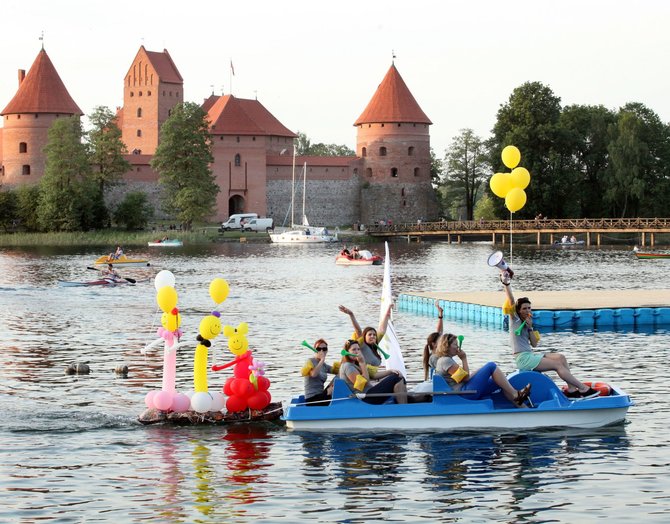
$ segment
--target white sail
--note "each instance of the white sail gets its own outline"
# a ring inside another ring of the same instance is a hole
[[[386,369],[394,369],[400,371],[405,378],[407,374],[401,349],[393,323],[392,311],[385,334],[379,344],[380,348],[390,356],[387,360],[382,356]],[[380,317],[379,320],[381,322],[388,307],[393,302],[392,295],[390,272],[390,259],[388,242],[385,242],[385,257],[384,274],[381,299]]]

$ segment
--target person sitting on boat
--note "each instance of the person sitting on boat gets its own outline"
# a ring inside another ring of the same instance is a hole
[[[531,384],[527,384],[523,389],[517,390],[510,384],[505,375],[498,367],[495,362],[489,362],[474,373],[470,373],[469,366],[466,353],[459,346],[458,337],[453,334],[442,334],[438,341],[436,351],[437,360],[435,369],[435,373],[440,374],[454,391],[467,390],[477,391],[466,398],[476,400],[489,395],[498,389],[502,389],[504,396],[517,407],[521,407],[528,398],[531,390]],[[462,363],[457,362],[453,357],[458,357]]]
[[[168,236],[164,236],[160,241],[161,243],[164,242],[168,241],[169,239],[169,237]]]
[[[407,392],[405,380],[400,372],[396,370],[380,370],[374,366],[368,366],[358,341],[351,339],[345,342],[340,364],[339,375],[353,393],[363,393],[372,395],[362,399],[365,403],[376,404],[382,404],[393,395],[397,403],[402,404],[407,403]],[[375,385],[371,385],[370,380],[379,380]]]
[[[506,301],[503,307],[503,313],[508,315],[510,340],[516,365],[520,371],[555,371],[568,385],[566,396],[570,398],[590,398],[600,395],[597,391],[584,384],[571,374],[566,357],[561,353],[552,352],[542,353],[534,351],[540,340],[539,331],[533,330],[531,301],[526,297],[522,297],[515,301],[511,287],[511,277],[507,271],[501,271],[500,279],[503,285],[506,296]]]
[[[316,356],[308,358],[300,373],[304,376],[305,400],[306,406],[325,406],[329,405],[332,394],[332,384],[326,387],[325,383],[327,379],[328,373],[337,374],[339,370],[339,362],[334,363],[332,366],[325,362],[328,350],[328,343],[323,339],[318,339],[313,346],[317,351]]]
[[[568,236],[566,235],[564,235],[561,240],[562,241],[560,242],[564,244],[569,242]]]
[[[109,263],[106,269],[102,269],[101,272],[101,276],[104,278],[113,279],[111,280],[116,280],[120,279],[120,276],[118,272],[113,268],[113,264]]]
[[[433,374],[437,360],[437,356],[435,354],[438,340],[442,334],[443,328],[443,308],[439,305],[439,300],[435,300],[435,307],[438,312],[438,318],[436,330],[428,335],[424,348],[422,362],[423,362],[424,376],[424,381],[427,381]]]
[[[570,238],[570,242],[574,244],[577,243],[577,240],[575,236],[573,234]]]
[[[349,316],[354,328],[354,332],[353,339],[357,340],[361,348],[361,351],[367,363],[374,366],[380,366],[382,362],[380,351],[378,344],[384,336],[387,327],[391,312],[392,304],[390,304],[377,329],[369,326],[362,330],[353,312],[344,306],[340,305],[339,310]]]
[[[360,259],[361,257],[358,246],[355,246],[353,249],[352,255],[354,259]]]
[[[109,255],[109,259],[116,260],[117,260],[124,256],[124,253],[120,245],[117,245],[116,249],[114,252]]]
[[[350,257],[351,255],[351,253],[345,245],[342,250],[340,254],[343,256]]]

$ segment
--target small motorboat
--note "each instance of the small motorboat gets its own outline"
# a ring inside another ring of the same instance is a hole
[[[292,229],[270,234],[271,243],[286,244],[326,243],[338,241],[337,233],[331,234],[326,227],[296,226]]]
[[[61,287],[75,287],[98,286],[111,286],[124,285],[128,284],[133,285],[135,284],[135,280],[133,278],[132,283],[130,280],[122,278],[114,279],[116,278],[102,278],[97,280],[87,281],[72,281],[58,280],[58,285]]]
[[[635,254],[638,259],[670,259],[670,253],[660,253],[642,252],[636,251]]]
[[[358,266],[371,265],[383,265],[383,257],[377,255],[373,255],[369,250],[362,250],[358,252],[360,257],[356,258],[353,254],[346,254],[342,251],[336,256],[336,265]]]
[[[183,246],[183,241],[178,239],[168,239],[164,240],[157,240],[148,242],[148,247],[179,247]]]
[[[399,430],[408,431],[427,430],[431,431],[489,429],[521,430],[553,427],[596,428],[622,422],[629,408],[633,403],[629,396],[616,386],[610,385],[610,395],[576,400],[567,398],[556,384],[544,374],[530,371],[512,373],[508,379],[517,390],[528,384],[532,384],[527,408],[517,408],[499,391],[478,400],[469,400],[467,392],[452,391],[440,375],[433,376],[432,392],[428,393],[430,401],[399,404],[392,400],[378,406],[364,402],[365,394],[353,394],[341,379],[336,378],[331,402],[328,406],[306,406],[304,396],[294,397],[285,410],[283,418],[289,429],[309,431],[334,431],[349,432],[363,430]]]
[[[141,267],[150,266],[149,260],[143,259],[134,259],[126,257],[125,255],[118,258],[114,258],[106,255],[97,259],[94,263],[94,265],[106,265],[110,264],[128,267]]]

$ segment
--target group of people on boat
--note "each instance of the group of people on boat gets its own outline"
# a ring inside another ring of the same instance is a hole
[[[349,316],[354,329],[353,337],[344,342],[340,360],[330,364],[325,363],[329,345],[322,337],[314,343],[315,356],[308,358],[301,371],[305,388],[305,406],[327,406],[332,398],[333,382],[327,383],[329,374],[334,374],[343,380],[353,394],[362,393],[362,401],[372,404],[382,404],[392,397],[398,403],[430,400],[430,394],[408,396],[405,377],[398,369],[380,369],[384,359],[390,358],[378,345],[384,336],[393,306],[389,306],[377,329],[369,326],[362,329],[352,311],[341,304],[338,310]],[[436,374],[440,375],[453,391],[467,391],[468,399],[476,400],[489,395],[500,389],[506,398],[516,407],[523,408],[531,393],[531,383],[518,390],[511,385],[506,376],[495,362],[488,362],[477,370],[471,371],[466,352],[462,350],[458,335],[443,332],[443,309],[436,299],[435,304],[438,319],[435,331],[428,335],[423,353],[424,382]],[[533,329],[531,302],[528,297],[515,298],[510,284],[515,273],[510,269],[501,272],[500,279],[505,291],[505,301],[503,312],[508,316],[510,339],[515,364],[520,371],[555,371],[567,384],[566,397],[575,400],[597,397],[600,393],[579,380],[571,373],[566,357],[562,353],[534,351],[540,341],[540,333]]]
[[[362,257],[360,253],[359,248],[358,246],[354,246],[354,247],[351,251],[344,245],[342,251],[341,249],[340,255],[345,256],[351,259],[361,259]]]

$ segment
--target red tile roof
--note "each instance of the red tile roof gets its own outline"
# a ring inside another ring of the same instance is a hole
[[[394,65],[392,65],[385,76],[366,108],[354,124],[355,126],[366,123],[416,123],[433,124],[421,109]]]
[[[162,52],[145,51],[147,56],[162,82],[170,83],[183,84],[183,79],[166,49]]]
[[[217,135],[227,134],[242,135],[275,136],[297,138],[297,135],[288,129],[280,122],[257,100],[241,99],[237,98],[232,95],[219,96],[211,95],[201,106],[208,112],[210,123],[210,133]]]
[[[2,115],[24,113],[54,113],[76,115],[84,114],[71,97],[44,49],[42,48],[25,78],[21,83],[14,97],[0,114]]]

